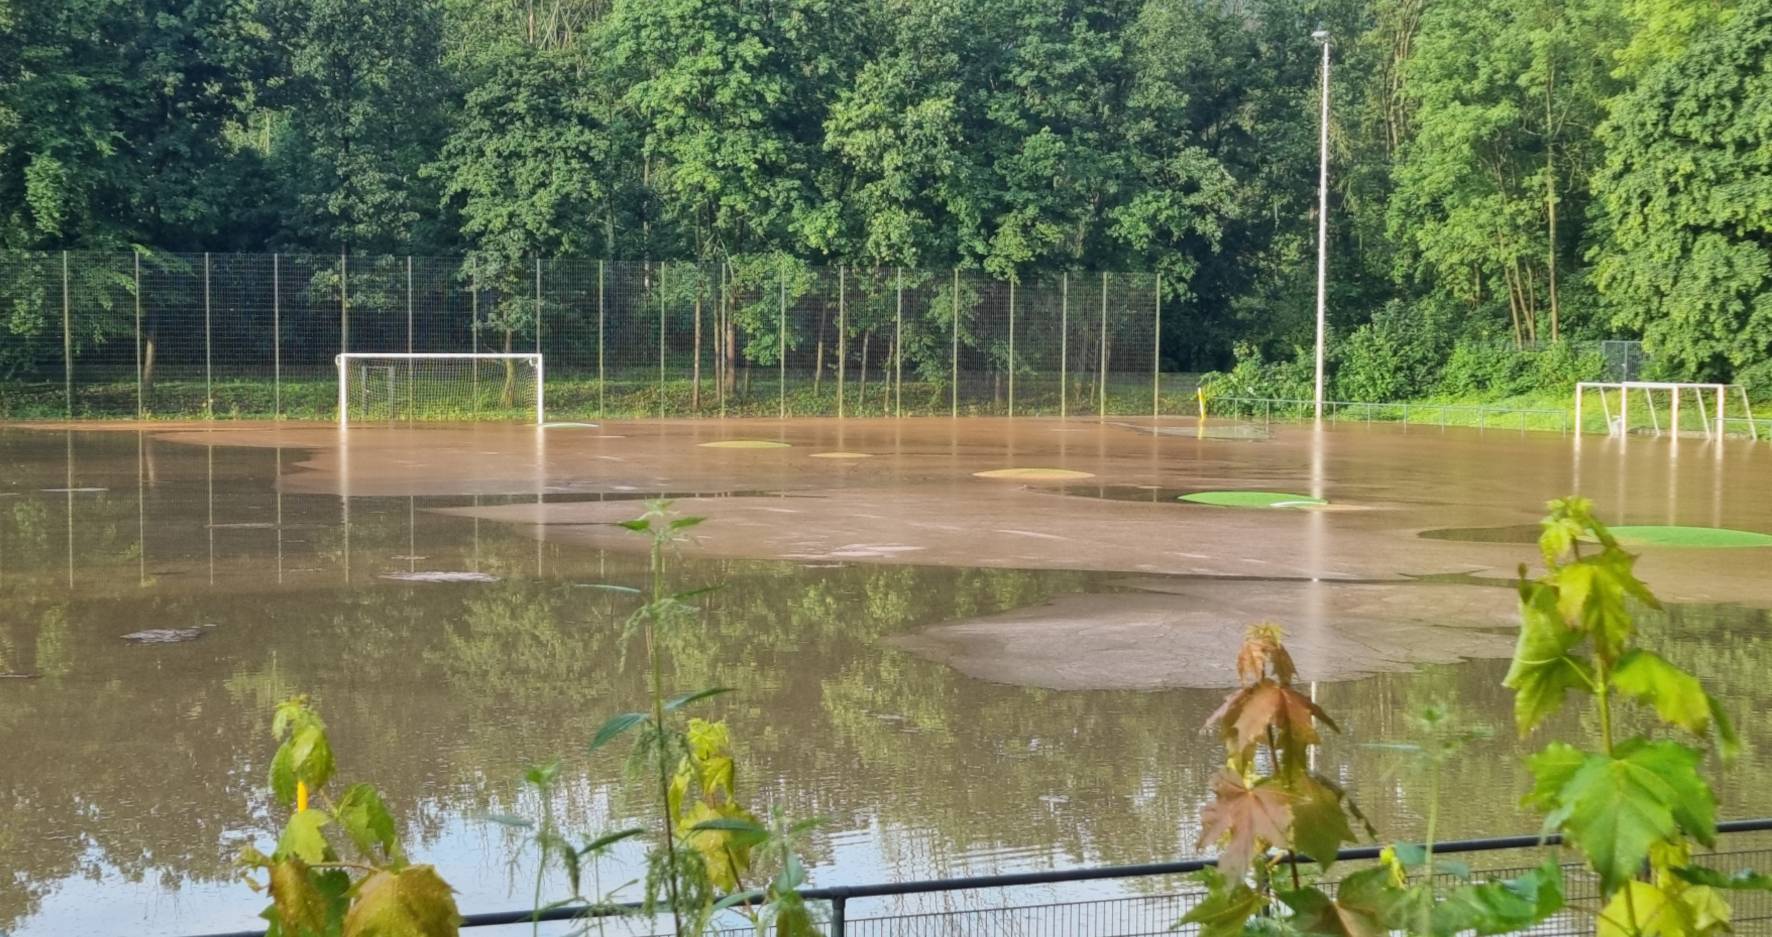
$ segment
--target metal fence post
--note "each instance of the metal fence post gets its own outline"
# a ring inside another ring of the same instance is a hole
[[[1061,349],[1060,372],[1060,420],[1067,418],[1068,404],[1068,271],[1061,273]]]
[[[406,259],[407,300],[406,305],[406,354],[411,355],[414,350],[414,293],[412,256],[409,254]],[[410,423],[414,419],[415,394],[413,385],[415,366],[413,359],[407,358],[407,377],[408,403],[407,419]]]
[[[142,308],[140,258],[140,251],[135,249],[132,253],[133,265],[134,302],[134,348],[137,406],[136,417],[139,421],[144,418],[145,408],[144,403],[142,351],[141,346],[141,326]]]
[[[666,266],[662,261],[659,265],[658,287],[659,291],[659,327],[658,331],[659,345],[657,394],[658,392],[658,412],[661,419],[665,416],[666,337]]]
[[[280,316],[280,255],[273,252],[273,365],[274,401],[273,420],[281,420],[281,339]]]
[[[895,369],[894,388],[895,411],[898,418],[903,418],[902,395],[902,368],[903,350],[902,335],[903,313],[903,267],[896,267],[896,301],[894,351],[894,365]]]
[[[838,895],[831,899],[832,910],[831,925],[831,937],[846,937],[846,897]]]
[[[787,272],[785,259],[778,266],[778,419],[785,420],[786,415],[785,394],[785,373],[786,295]]]
[[[206,419],[214,420],[214,406],[212,382],[212,314],[211,289],[211,262],[209,252],[204,252],[204,312],[205,334],[205,407]]]
[[[535,265],[535,293],[534,297],[535,305],[535,353],[542,354],[543,315],[542,310],[542,273],[540,256],[536,255],[534,259]]]
[[[1160,351],[1161,329],[1161,298],[1162,286],[1160,271],[1156,275],[1155,288],[1152,362],[1152,408],[1153,422],[1160,418]]]
[[[479,399],[478,384],[479,361],[478,356],[478,303],[479,297],[477,263],[477,258],[469,257],[470,277],[470,339],[471,349],[476,356],[472,361],[471,374],[472,401],[470,410],[472,418],[477,420]]]
[[[341,329],[340,350],[341,354],[349,354],[349,316],[348,293],[348,253],[341,250],[340,261],[340,317]]]
[[[958,370],[957,364],[959,340],[959,270],[956,266],[953,271],[953,282],[951,300],[952,345],[950,367],[951,371],[950,386],[950,418],[957,418]]]
[[[1108,288],[1109,276],[1108,271],[1102,271],[1101,309],[1100,362],[1098,419],[1104,419],[1107,414],[1107,367],[1108,363],[1107,328]]]
[[[65,415],[68,420],[72,420],[72,405],[73,401],[72,384],[73,362],[71,332],[71,306],[68,251],[64,250],[62,254],[62,327],[64,370],[64,395]]]
[[[597,312],[598,318],[597,363],[598,397],[599,401],[598,412],[599,420],[605,417],[606,397],[605,360],[605,261],[598,260],[598,283]]]
[[[846,267],[840,263],[839,268],[839,327],[837,339],[837,416],[841,420],[845,415],[845,370],[846,348]]]
[[[1007,410],[1010,419],[1014,416],[1016,360],[1015,357],[1015,306],[1016,280],[1013,273],[1009,280],[1008,331],[1008,387]]]

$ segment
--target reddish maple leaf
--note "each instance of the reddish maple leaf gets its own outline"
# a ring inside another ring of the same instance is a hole
[[[1318,718],[1337,732],[1340,728],[1307,696],[1289,687],[1265,678],[1254,684],[1233,692],[1208,719],[1207,727],[1218,726],[1220,734],[1233,751],[1242,751],[1264,739],[1271,728],[1284,748],[1295,750],[1321,741],[1312,721]]]
[[[1258,782],[1253,786],[1246,785],[1240,776],[1230,770],[1221,770],[1213,781],[1215,800],[1201,811],[1202,830],[1200,846],[1222,841],[1218,868],[1231,880],[1241,879],[1247,872],[1260,841],[1272,845],[1288,846],[1292,815],[1291,795],[1278,786]]]
[[[1283,685],[1289,685],[1296,676],[1296,667],[1282,643],[1284,633],[1276,624],[1264,623],[1251,626],[1239,651],[1236,665],[1240,683],[1246,686],[1256,683],[1267,675],[1270,668],[1275,679]]]

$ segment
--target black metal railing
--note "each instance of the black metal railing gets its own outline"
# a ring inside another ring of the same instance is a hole
[[[1171,862],[1121,865],[804,889],[803,898],[828,906],[826,922],[828,937],[898,937],[1047,934],[1129,937],[1170,933],[1173,923],[1204,895],[1197,890],[1026,905],[998,906],[849,918],[851,901],[1111,880],[1129,880],[1193,874],[1216,864],[1216,858],[1195,858]],[[639,914],[640,904],[629,902],[593,907],[561,907],[539,912],[528,909],[464,914],[461,927],[469,929]],[[1435,855],[1478,854],[1537,849],[1562,844],[1560,835],[1521,835],[1448,841],[1436,845]],[[1568,902],[1574,910],[1593,905],[1600,898],[1597,884],[1579,863],[1566,864]],[[1523,933],[1536,937],[1570,937],[1591,932],[1591,920],[1578,912],[1562,914]],[[1710,864],[1727,873],[1772,859],[1772,848],[1723,851],[1707,857]],[[1736,924],[1772,921],[1772,896],[1743,892],[1736,900]],[[1720,822],[1720,834],[1772,832],[1772,817]],[[1382,845],[1347,848],[1337,855],[1340,862],[1372,861],[1381,855]],[[264,937],[264,930],[245,930],[200,937]],[[1525,870],[1495,867],[1484,874],[1504,876]],[[746,927],[717,932],[734,937],[752,932]]]

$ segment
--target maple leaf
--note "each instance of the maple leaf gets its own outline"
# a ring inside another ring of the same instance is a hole
[[[1293,661],[1281,642],[1285,634],[1277,624],[1262,623],[1250,626],[1239,652],[1236,665],[1240,684],[1251,685],[1266,677],[1270,669],[1274,678],[1283,685],[1289,685],[1296,676],[1297,671]]]
[[[1232,693],[1208,719],[1207,726],[1218,725],[1221,735],[1233,751],[1240,751],[1264,739],[1269,728],[1275,730],[1286,748],[1299,748],[1320,742],[1320,738],[1314,727],[1313,718],[1321,720],[1332,729],[1340,729],[1306,694],[1264,678],[1258,682]]]
[[[1246,785],[1242,777],[1229,770],[1221,770],[1213,780],[1215,800],[1202,810],[1201,846],[1223,841],[1218,866],[1230,880],[1241,879],[1247,872],[1260,841],[1272,845],[1288,845],[1293,816],[1291,795],[1279,786],[1258,782],[1252,786]]]

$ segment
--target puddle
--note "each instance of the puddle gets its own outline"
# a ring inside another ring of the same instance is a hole
[[[1115,422],[1109,425],[1143,434],[1170,437],[1226,440],[1270,440],[1273,434],[1268,428],[1252,424],[1224,424],[1141,426],[1136,424]]]
[[[1537,524],[1521,524],[1492,527],[1442,528],[1421,531],[1418,536],[1425,539],[1481,543],[1536,544],[1543,529]]]
[[[1067,485],[1056,490],[1030,487],[1027,490],[1078,497],[1084,497],[1118,501],[1158,503],[1181,506],[1180,497],[1189,493],[1188,490],[1136,485]]]

